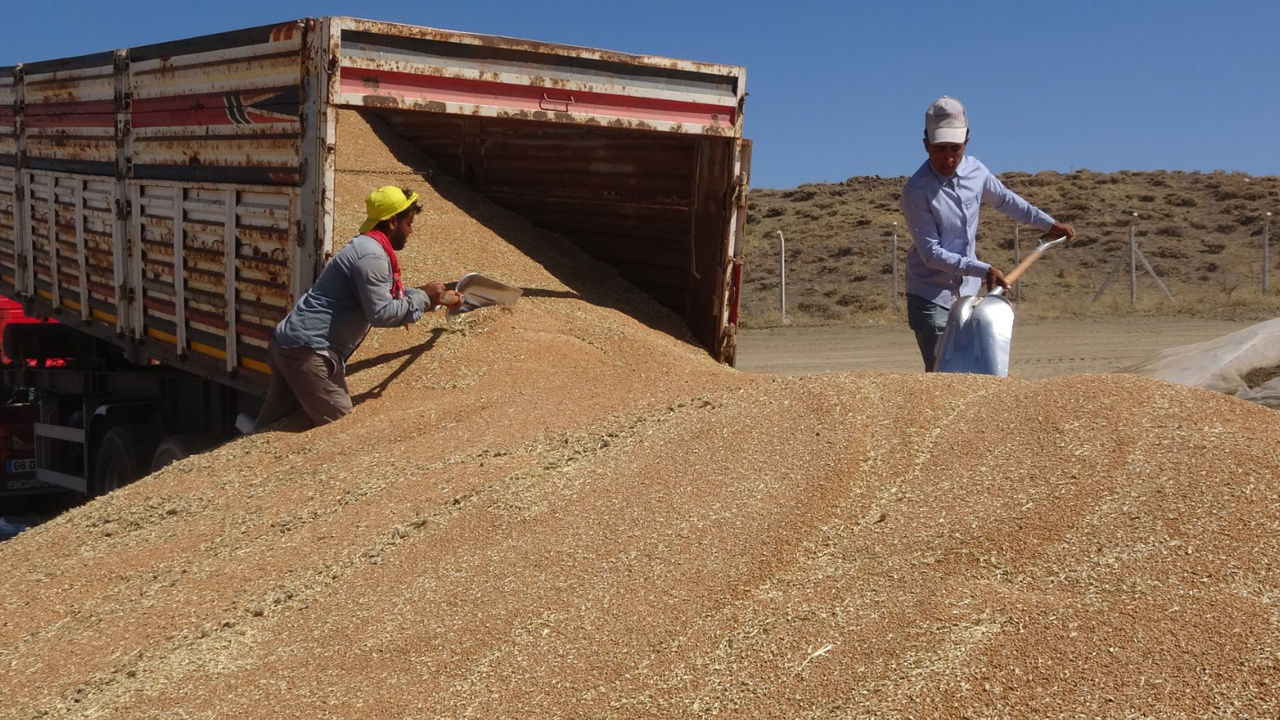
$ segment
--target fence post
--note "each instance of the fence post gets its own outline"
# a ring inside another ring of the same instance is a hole
[[[1137,281],[1136,277],[1137,259],[1137,249],[1135,232],[1136,220],[1139,213],[1133,212],[1129,230],[1129,247],[1130,269],[1131,293],[1131,307],[1135,307],[1137,300]]]
[[[778,234],[780,242],[780,297],[781,323],[785,325],[788,321],[786,313],[786,260],[785,237],[782,231],[779,229]]]
[[[1262,294],[1267,297],[1270,291],[1269,274],[1270,267],[1269,256],[1269,229],[1272,212],[1266,212],[1266,223],[1264,226],[1262,252]]]
[[[1132,212],[1129,234],[1129,245],[1127,254],[1130,268],[1131,306],[1136,306],[1137,294],[1137,265],[1140,261],[1167,299],[1174,301],[1173,296],[1156,273],[1153,267],[1137,247],[1135,232],[1135,226],[1138,213]],[[1118,257],[1111,271],[1093,297],[1092,302],[1096,302],[1106,289],[1117,272],[1124,263],[1127,255],[1123,254]]]
[[[892,296],[892,304],[895,314],[901,311],[899,300],[898,283],[898,237],[897,230],[898,222],[893,222],[891,258]]]

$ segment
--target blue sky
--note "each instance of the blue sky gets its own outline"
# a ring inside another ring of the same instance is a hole
[[[747,67],[746,135],[754,140],[753,186],[785,188],[808,182],[835,182],[857,175],[908,175],[925,159],[920,142],[925,107],[940,94],[955,95],[968,105],[972,135],[969,151],[996,172],[1089,169],[1101,172],[1132,170],[1240,171],[1255,175],[1280,174],[1280,4],[1272,0],[1206,2],[1127,0],[927,2],[923,0],[760,1],[570,0],[535,2],[472,0],[373,3],[348,0],[64,1],[7,3],[0,66],[135,46],[306,17],[343,15]]]

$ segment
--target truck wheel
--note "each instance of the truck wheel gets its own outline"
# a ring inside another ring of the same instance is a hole
[[[113,427],[104,436],[99,446],[93,472],[93,489],[95,495],[105,494],[139,478],[147,474],[148,464],[147,443],[148,431],[146,425],[132,424]]]
[[[214,439],[207,435],[199,434],[187,434],[167,437],[159,444],[152,458],[150,468],[151,472],[155,472],[172,463],[208,449],[213,445]]]

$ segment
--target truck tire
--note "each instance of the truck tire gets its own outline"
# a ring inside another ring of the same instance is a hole
[[[149,432],[146,425],[138,424],[125,424],[111,428],[104,436],[98,448],[92,479],[92,489],[95,496],[105,494],[142,477],[148,473],[150,456],[148,445]]]
[[[152,457],[150,469],[153,473],[174,462],[209,449],[214,443],[214,439],[207,435],[201,434],[185,434],[172,436],[161,441]]]

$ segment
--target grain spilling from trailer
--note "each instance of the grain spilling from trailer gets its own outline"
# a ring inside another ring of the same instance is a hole
[[[210,443],[234,436],[236,416],[254,413],[270,377],[265,350],[273,328],[312,283],[351,228],[334,229],[337,167],[363,164],[342,139],[340,115],[358,113],[390,142],[415,150],[420,168],[449,177],[600,260],[674,314],[713,359],[734,364],[750,144],[742,135],[745,71],[738,67],[339,17],[323,17],[0,69],[0,294],[21,302],[29,316],[55,319],[94,345],[81,364],[110,365],[111,381],[82,368],[77,376],[105,389],[89,407],[49,411],[47,455],[76,456],[64,466],[37,468],[43,480],[81,492],[94,492],[99,441],[116,425],[130,425],[125,476],[148,466],[151,451],[178,435],[206,435]],[[18,345],[46,353],[55,340],[45,328],[19,331]],[[53,390],[60,382],[25,366],[9,383]],[[71,427],[83,415],[96,427]]]

